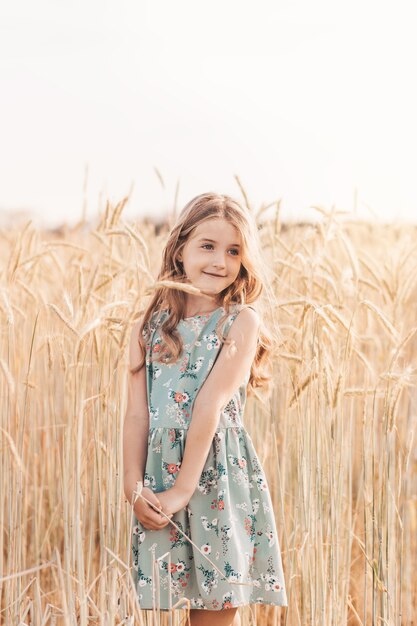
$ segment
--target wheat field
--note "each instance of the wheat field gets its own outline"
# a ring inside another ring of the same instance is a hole
[[[255,212],[265,256],[273,272],[276,303],[267,321],[279,329],[281,340],[274,363],[274,389],[265,405],[250,397],[244,420],[266,471],[275,511],[289,604],[288,608],[255,605],[241,609],[242,626],[371,626],[417,625],[417,456],[415,442],[417,406],[417,227],[409,225],[377,225],[317,207],[317,224],[282,224],[278,202],[271,218],[262,209]],[[124,220],[125,198],[115,206],[108,204],[96,221],[50,231],[37,229],[30,220],[0,229],[0,269],[1,549],[0,622],[6,626],[118,624],[151,626],[186,624],[186,609],[166,614],[140,610],[131,581],[130,532],[131,508],[123,493],[122,430],[125,409],[128,360],[127,349],[132,323],[143,310],[159,268],[161,254],[170,224]]]

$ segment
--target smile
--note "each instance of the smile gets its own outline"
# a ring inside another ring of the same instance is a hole
[[[213,274],[205,272],[203,272],[204,274],[215,277],[225,277],[225,276]]]

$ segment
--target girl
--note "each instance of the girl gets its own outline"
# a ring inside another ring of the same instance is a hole
[[[160,608],[169,609],[182,598],[190,599],[191,626],[240,624],[237,607],[252,603],[287,606],[286,590],[271,498],[264,472],[250,437],[242,423],[246,396],[270,381],[264,370],[271,344],[255,308],[248,306],[259,298],[266,283],[262,271],[256,225],[249,212],[228,196],[208,193],[197,196],[186,205],[169,235],[158,280],[172,281],[158,286],[142,318],[134,324],[130,345],[130,371],[127,409],[124,426],[124,488],[126,497],[134,506],[134,523],[132,535],[133,572],[140,606],[145,609]],[[143,483],[141,498],[136,490],[137,480]]]

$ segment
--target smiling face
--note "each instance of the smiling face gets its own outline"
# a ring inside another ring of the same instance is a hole
[[[213,296],[218,304],[217,295],[234,282],[239,273],[241,265],[241,252],[242,244],[240,232],[229,222],[222,218],[212,218],[198,225],[187,240],[179,259],[183,264],[185,274],[192,285]],[[210,302],[205,298],[187,294],[187,309],[194,311],[200,308],[205,310],[210,308]]]

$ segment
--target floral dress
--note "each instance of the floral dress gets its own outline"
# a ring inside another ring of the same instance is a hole
[[[288,606],[280,550],[271,498],[265,475],[251,439],[242,423],[249,373],[221,412],[217,428],[198,484],[187,506],[173,515],[172,520],[182,532],[170,524],[159,530],[147,530],[133,516],[132,540],[133,576],[140,606],[144,609],[160,608],[169,609],[182,598],[188,598],[190,608],[218,610],[256,603]],[[226,312],[223,306],[209,313],[182,319],[177,328],[184,342],[184,350],[177,362],[169,365],[149,360],[149,355],[156,355],[161,348],[161,337],[158,331],[169,311],[154,313],[145,330],[147,390],[150,421],[147,458],[143,484],[157,493],[173,487],[181,466],[194,399],[214,364],[221,346],[215,325]],[[226,337],[232,323],[244,305],[233,304],[222,330]],[[191,539],[202,552],[197,551],[182,533]]]

